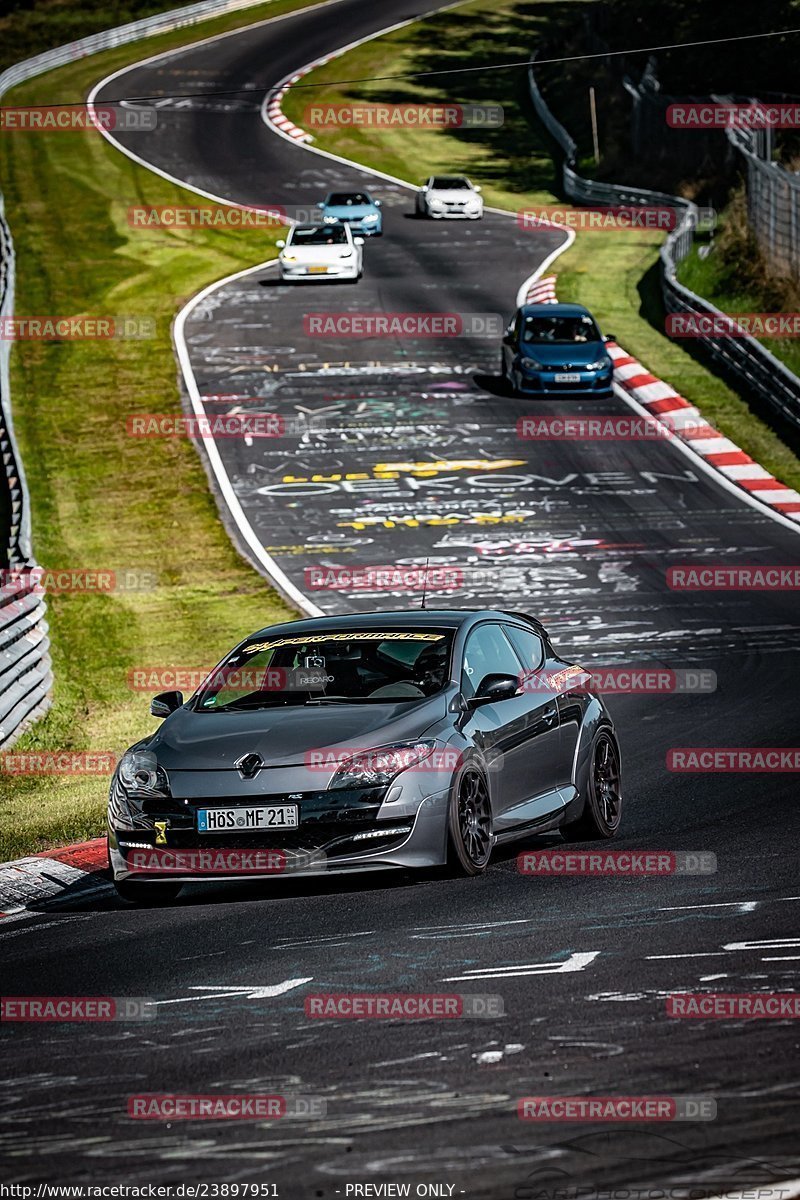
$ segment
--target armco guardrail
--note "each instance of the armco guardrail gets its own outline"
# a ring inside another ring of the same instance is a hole
[[[46,712],[53,683],[44,598],[31,588],[7,593],[0,589],[0,747],[9,745],[30,723]],[[162,13],[75,41],[20,62],[0,73],[0,99],[13,86],[90,54],[191,25],[214,16],[268,2],[264,0],[203,0],[194,4]],[[0,448],[10,496],[11,518],[6,554],[10,567],[35,566],[31,547],[30,504],[22,464],[14,436],[9,377],[10,342],[0,339]],[[0,193],[0,318],[14,314],[14,248]]]
[[[577,150],[576,143],[550,110],[540,90],[531,65],[528,73],[530,94],[537,115],[564,153],[562,175],[565,194],[575,204],[667,206],[683,210],[683,216],[675,229],[670,232],[660,252],[662,290],[666,312],[725,318],[725,314],[679,282],[677,278],[677,266],[690,252],[700,211],[694,204],[682,198],[644,189],[584,179],[575,169]],[[739,386],[750,390],[796,427],[800,428],[800,379],[757,341],[749,336],[737,337],[705,335],[693,340],[704,347],[717,364],[731,376]]]

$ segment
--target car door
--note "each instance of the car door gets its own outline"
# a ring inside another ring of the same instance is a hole
[[[489,766],[488,776],[493,808],[495,832],[499,834],[530,822],[564,806],[555,781],[558,771],[558,708],[551,693],[548,698],[523,690],[517,696],[494,703],[485,704],[471,710],[464,732],[482,752]],[[461,686],[465,700],[472,699],[486,674],[509,674],[521,679],[524,664],[499,622],[484,622],[471,631],[465,644]]]

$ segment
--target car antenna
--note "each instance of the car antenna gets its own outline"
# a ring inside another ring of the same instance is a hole
[[[427,571],[428,573],[429,558],[426,557],[426,561],[423,576],[423,586],[420,608],[425,611],[426,605]]]

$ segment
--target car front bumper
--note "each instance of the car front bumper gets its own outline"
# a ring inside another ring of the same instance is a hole
[[[607,396],[612,393],[613,371],[597,372],[573,372],[579,376],[577,381],[565,382],[556,380],[556,374],[564,373],[550,371],[528,372],[517,370],[515,376],[517,389],[521,392],[534,395],[545,395],[596,394]]]
[[[197,830],[197,810],[201,807],[251,806],[287,803],[286,792],[251,796],[245,802],[240,795],[188,801],[147,801],[147,812],[135,812],[133,821],[120,820],[121,806],[111,801],[108,822],[109,856],[115,881],[132,880],[143,883],[171,879],[179,882],[335,873],[378,868],[421,868],[441,865],[446,859],[447,815],[451,781],[438,773],[425,780],[420,773],[413,773],[400,785],[362,790],[339,789],[302,793],[298,795],[299,825],[293,829],[204,835]],[[273,852],[271,862],[256,858],[258,852]]]
[[[337,263],[317,264],[285,264],[281,262],[279,267],[281,278],[285,281],[317,282],[334,279],[350,279],[357,278],[359,270],[358,261],[354,258],[352,262],[348,260]]]

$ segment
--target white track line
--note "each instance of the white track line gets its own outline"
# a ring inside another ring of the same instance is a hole
[[[263,546],[246,516],[235,493],[214,439],[203,439],[203,446],[228,509],[244,541],[280,593],[309,616],[323,615],[323,610],[311,601],[296,587]],[[184,329],[186,321],[196,306],[216,290],[232,282],[264,269],[278,261],[273,259],[230,275],[209,285],[189,300],[176,316],[172,331],[175,348],[193,410],[199,416],[207,416],[202,400],[187,347]]]

